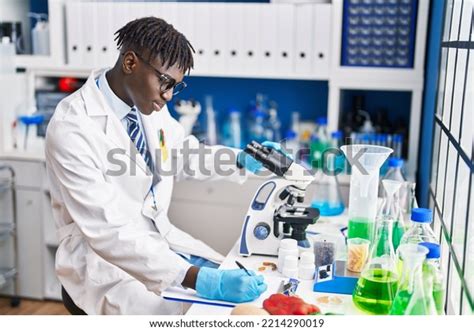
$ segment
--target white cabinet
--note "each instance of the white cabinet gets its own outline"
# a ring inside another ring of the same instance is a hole
[[[42,231],[41,206],[41,192],[37,191],[22,189],[17,189],[18,235],[18,253],[19,263],[18,270],[19,292],[19,296],[39,299],[43,298],[43,274],[42,251]]]
[[[51,213],[51,206],[49,197],[45,188],[46,178],[46,170],[44,160],[30,161],[15,159],[4,159],[0,161],[13,167],[16,174],[17,226],[18,258],[18,272],[19,296],[28,298],[41,299],[47,298],[60,300],[60,285],[55,274],[54,261],[57,244],[54,224]],[[1,254],[2,259],[11,258],[11,254]],[[1,215],[5,214],[2,203]]]

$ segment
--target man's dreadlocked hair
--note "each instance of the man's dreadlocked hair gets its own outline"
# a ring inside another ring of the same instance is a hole
[[[186,73],[190,71],[193,67],[193,57],[194,49],[190,43],[183,34],[177,31],[172,25],[161,19],[156,17],[146,17],[131,21],[115,33],[118,49],[123,51],[128,49],[140,52],[144,50],[149,51],[149,60],[158,57],[167,65],[167,69],[175,64]]]

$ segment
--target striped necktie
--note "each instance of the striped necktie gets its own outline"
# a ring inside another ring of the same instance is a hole
[[[134,106],[126,116],[128,123],[128,134],[130,138],[135,145],[138,151],[151,171],[153,171],[153,164],[152,160],[151,155],[147,147],[145,136],[139,125],[137,110]]]

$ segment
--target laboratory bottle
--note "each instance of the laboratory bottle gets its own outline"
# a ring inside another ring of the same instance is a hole
[[[298,142],[299,141],[300,125],[300,113],[295,111],[291,113],[291,123],[290,130],[296,133],[297,137]]]
[[[207,132],[206,143],[209,145],[213,145],[217,144],[217,138],[216,115],[213,106],[213,101],[212,96],[207,95],[205,98],[206,109],[207,123],[206,128]]]
[[[404,163],[402,159],[394,157],[390,157],[388,160],[388,167],[385,173],[382,177],[382,181],[384,179],[394,180],[402,182],[402,183],[406,181],[406,179],[402,172],[402,168]],[[382,186],[382,183],[380,183],[379,194],[380,197],[384,197],[384,190]],[[405,199],[406,195],[406,193],[400,192],[400,196],[401,200]],[[407,189],[403,189],[404,192]]]
[[[16,70],[15,65],[15,44],[11,42],[10,37],[6,36],[2,36],[0,42],[0,74],[15,74]]]
[[[327,118],[323,117],[317,118],[317,127],[315,132],[311,140],[310,149],[310,161],[313,168],[318,169],[322,169],[324,166],[324,156],[323,158],[324,153],[331,145],[329,137],[327,131]]]
[[[298,242],[294,239],[289,238],[285,238],[280,241],[278,252],[277,268],[279,272],[283,272],[284,263],[285,263],[287,255],[288,256],[295,256],[297,261],[299,254],[298,246]]]
[[[297,138],[297,134],[293,131],[292,130],[288,130],[285,135],[285,138],[282,145],[285,150],[293,156],[294,160],[298,160],[299,148],[300,150],[299,142]]]
[[[311,204],[313,208],[319,209],[320,215],[323,216],[334,216],[342,214],[345,208],[340,190],[340,186],[337,178],[337,174],[334,170],[336,156],[331,154],[327,156],[328,163],[332,164],[331,168],[327,169],[318,170],[314,183],[315,189]]]
[[[281,123],[279,119],[278,118],[276,103],[272,102],[270,102],[270,107],[268,111],[269,118],[267,119],[265,127],[266,127],[265,132],[266,139],[270,141],[280,142],[281,140]]]
[[[353,303],[360,309],[368,313],[385,315],[389,313],[394,298],[397,291],[398,281],[398,276],[395,261],[395,254],[391,240],[388,239],[392,237],[392,220],[389,218],[382,218],[377,220],[376,225],[376,237],[371,249],[369,260],[362,271],[353,293]]]
[[[394,134],[392,138],[392,145],[394,152],[394,156],[398,158],[402,158],[403,139],[403,136],[400,134]]]
[[[331,147],[335,149],[337,149],[337,151],[335,155],[335,161],[334,165],[336,173],[346,173],[346,160],[343,154],[339,149],[342,145],[343,135],[342,131],[335,131],[331,133]]]
[[[395,250],[396,251],[399,245],[401,238],[406,230],[403,217],[400,206],[399,195],[400,188],[401,188],[403,183],[398,181],[385,179],[380,182],[382,182],[385,193],[381,208],[378,216],[379,218],[386,217],[390,217],[393,221],[393,228],[392,243]]]
[[[432,212],[430,209],[422,208],[413,208],[411,215],[411,223],[409,226],[409,228],[402,237],[399,244],[410,243],[417,244],[423,242],[427,242],[438,243],[438,242],[434,233],[429,224],[432,222]]]
[[[34,55],[49,55],[49,30],[48,15],[44,14],[33,13],[29,13],[28,16],[36,20],[36,22],[33,28],[31,33],[32,37],[32,49]]]
[[[441,270],[440,257],[440,245],[435,243],[425,242],[418,244],[425,247],[429,250],[423,265],[423,274],[424,278],[432,276],[433,288],[432,294],[438,315],[444,315],[444,301],[445,297],[444,278],[443,274]]]
[[[253,115],[253,120],[250,124],[249,129],[249,139],[252,141],[262,142],[266,140],[264,123],[266,115],[263,111],[257,110],[256,110]]]
[[[415,244],[404,244],[400,246],[400,253],[403,258],[404,263],[397,293],[390,311],[390,315],[436,315],[437,313],[432,293],[433,287],[433,277],[430,273],[427,277],[423,277],[423,264],[429,251],[426,247]]]
[[[241,114],[239,110],[235,108],[229,109],[228,119],[223,128],[223,143],[227,146],[237,148],[241,148],[242,143],[241,126]]]
[[[340,147],[351,165],[351,172],[348,213],[349,217],[348,228],[348,238],[360,238],[367,239],[373,242],[375,220],[377,215],[377,210],[380,167],[392,151],[390,148],[380,146],[360,145],[347,145]]]

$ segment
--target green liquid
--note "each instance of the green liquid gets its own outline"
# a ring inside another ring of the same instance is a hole
[[[388,314],[392,305],[393,300],[397,291],[398,282],[395,274],[389,271],[381,269],[371,269],[364,272],[359,280],[353,293],[353,301],[356,306],[363,311],[375,314]]]
[[[323,153],[332,146],[328,143],[317,140],[313,141],[310,145],[310,160],[311,164],[314,169],[322,169],[324,165],[323,164]],[[332,164],[330,168],[332,168]]]
[[[394,225],[392,239],[392,240],[393,245],[395,252],[400,244],[401,239],[405,231],[404,227],[398,222],[397,221]]]
[[[416,300],[416,302],[412,303],[409,313],[407,310],[410,300],[413,297],[409,293],[405,290],[398,293],[393,303],[390,313],[392,315],[429,315],[431,314],[426,301],[425,298],[420,298]]]
[[[392,233],[392,244],[394,248],[394,251],[396,251],[400,243],[400,241],[404,233],[404,228],[398,222],[394,222]],[[377,256],[382,256],[385,251],[385,244],[383,241],[379,241],[377,248]],[[398,269],[399,273],[402,271]]]
[[[437,311],[439,315],[442,315],[444,312],[444,289],[442,288],[442,284],[441,286],[435,286],[433,290],[433,296],[436,308]]]
[[[390,315],[404,315],[406,309],[410,300],[411,296],[408,292],[408,291],[404,290],[397,293],[390,311]]]
[[[367,239],[371,241],[373,240],[374,230],[374,225],[375,223],[366,218],[359,218],[351,218],[348,223],[348,238],[360,238]]]

